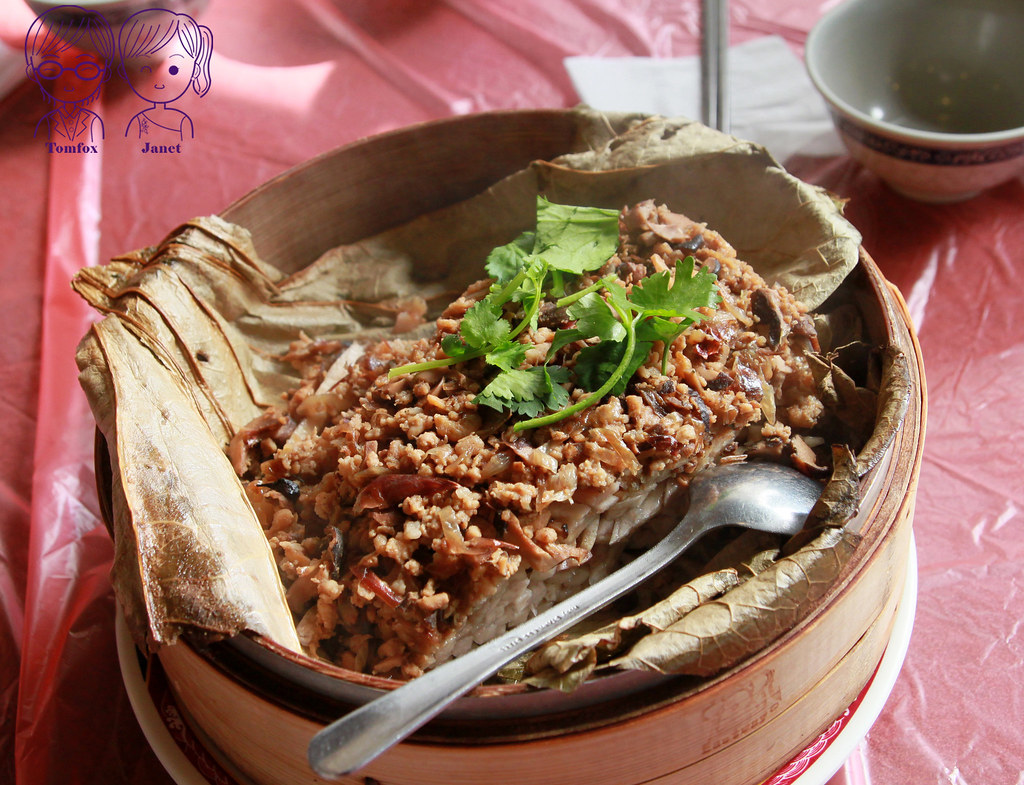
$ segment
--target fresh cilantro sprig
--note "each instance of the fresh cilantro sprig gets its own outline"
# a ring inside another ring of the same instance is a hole
[[[696,309],[715,306],[720,300],[714,275],[704,268],[695,273],[693,257],[677,261],[675,268],[648,276],[629,290],[612,274],[572,294],[565,295],[565,286],[583,273],[599,270],[618,249],[618,215],[616,211],[554,204],[538,196],[536,231],[525,233],[492,251],[484,266],[494,282],[487,296],[473,305],[463,317],[458,334],[444,336],[441,346],[445,358],[391,369],[389,377],[437,368],[482,357],[497,373],[476,397],[474,403],[528,418],[513,425],[516,431],[550,425],[598,402],[608,395],[622,395],[634,373],[645,362],[657,341],[663,342],[662,373],[667,371],[668,346],[703,315]],[[553,299],[556,306],[565,309],[574,326],[556,331],[544,365],[522,368],[529,348],[515,339],[525,328],[536,328],[540,308],[545,299]],[[560,349],[576,341],[586,344],[576,355],[573,369],[552,363]],[[571,405],[564,384],[573,381],[588,393]],[[515,325],[507,317],[518,318]]]
[[[389,377],[443,367],[484,356],[491,365],[503,366],[491,360],[519,351],[512,345],[519,334],[528,327],[536,328],[540,307],[547,291],[564,286],[565,275],[575,276],[601,268],[618,248],[618,214],[616,210],[555,204],[538,195],[536,231],[525,232],[508,244],[495,248],[484,263],[487,273],[494,281],[489,293],[464,313],[458,335],[446,335],[440,344],[445,358],[397,367],[389,371]],[[505,308],[513,302],[523,314],[514,327],[505,316]]]
[[[571,380],[568,368],[560,366],[537,366],[531,368],[505,370],[498,374],[473,401],[479,405],[485,405],[500,411],[507,410],[513,413],[533,418],[545,411],[562,409],[569,401],[569,393],[560,385]]]
[[[513,429],[522,430],[549,425],[597,403],[606,396],[623,394],[630,379],[649,356],[656,341],[663,342],[662,373],[667,371],[668,347],[694,323],[704,318],[697,308],[714,306],[721,300],[716,287],[716,277],[705,268],[694,274],[694,258],[689,256],[676,262],[673,276],[667,270],[646,277],[628,293],[621,282],[602,279],[604,298],[589,292],[568,307],[568,314],[576,320],[576,328],[557,331],[548,356],[572,341],[599,338],[598,342],[586,346],[577,354],[574,370],[579,386],[592,392],[575,403],[552,413],[517,423]],[[564,304],[568,297],[555,304]]]

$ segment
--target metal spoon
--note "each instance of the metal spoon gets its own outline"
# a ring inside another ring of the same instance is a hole
[[[642,555],[596,583],[506,633],[368,703],[332,723],[312,737],[307,753],[312,769],[323,778],[335,778],[356,771],[419,728],[457,698],[536,645],[564,631],[622,595],[665,566],[708,531],[731,524],[783,535],[797,534],[821,492],[822,485],[792,469],[775,464],[753,463],[718,467],[698,475],[691,484],[689,510],[668,535]]]

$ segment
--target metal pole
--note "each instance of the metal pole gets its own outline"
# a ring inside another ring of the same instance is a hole
[[[727,84],[727,59],[729,32],[728,0],[702,0],[701,35],[702,119],[705,124],[724,132],[729,132],[729,114]]]

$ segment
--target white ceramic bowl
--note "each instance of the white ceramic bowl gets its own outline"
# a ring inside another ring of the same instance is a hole
[[[1024,1],[1011,0],[849,0],[827,13],[815,26],[806,41],[805,58],[809,76],[829,105],[835,124],[851,155],[901,193],[923,201],[941,202],[965,199],[1024,173]]]

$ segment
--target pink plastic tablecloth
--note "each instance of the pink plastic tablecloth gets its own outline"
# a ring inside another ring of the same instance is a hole
[[[217,211],[273,175],[317,153],[370,134],[445,115],[506,108],[571,106],[578,102],[561,62],[570,54],[682,56],[698,51],[699,3],[694,0],[356,0],[288,5],[262,0],[214,0],[200,18],[215,34],[211,92],[181,99],[195,126],[195,138],[180,155],[147,155],[123,133],[139,102],[115,76],[105,87],[101,105],[108,135],[97,154],[52,154],[32,132],[46,108],[35,85],[23,84],[0,103],[0,199],[3,336],[0,346],[0,409],[5,447],[0,453],[0,783],[138,785],[170,782],[145,741],[127,701],[115,654],[113,596],[107,579],[112,547],[98,517],[91,457],[93,424],[75,378],[73,347],[93,317],[69,290],[68,278],[78,267],[157,241],[181,220]],[[1015,785],[1024,784],[1024,637],[1021,633],[1024,587],[1024,469],[1013,437],[1024,433],[1024,340],[1018,322],[1024,310],[1024,183],[1018,179],[958,206],[924,206],[898,197],[847,158],[790,160],[790,170],[849,199],[848,215],[864,234],[864,245],[908,300],[925,354],[931,408],[915,525],[920,575],[917,618],[907,660],[890,700],[847,773],[850,782]],[[732,0],[733,42],[771,33],[783,36],[797,51],[828,0]],[[1,0],[0,37],[17,50],[33,16],[16,0]]]

